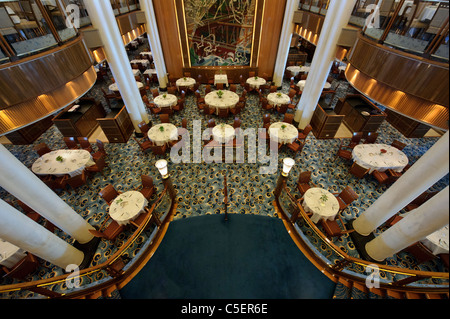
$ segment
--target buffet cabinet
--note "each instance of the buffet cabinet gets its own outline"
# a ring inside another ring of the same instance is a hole
[[[310,122],[312,129],[313,133],[317,139],[329,139],[334,138],[338,130],[344,119],[344,115],[337,115],[333,109],[329,108],[319,100],[319,103],[316,108],[314,112]]]
[[[134,131],[134,127],[125,106],[120,109],[113,109],[103,118],[98,118],[97,120],[105,135],[110,143],[126,143],[129,139],[131,135]]]
[[[396,112],[386,109],[387,118],[386,119],[389,123],[406,137],[411,138],[419,138],[423,137],[427,134],[431,127],[427,125],[406,117]]]

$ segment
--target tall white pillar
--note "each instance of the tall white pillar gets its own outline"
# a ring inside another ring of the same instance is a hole
[[[50,262],[55,265],[64,268],[70,264],[80,265],[85,257],[83,252],[75,248],[23,214],[7,203],[0,199],[0,237],[4,240],[45,260]]]
[[[386,258],[391,257],[396,253],[413,244],[445,226],[449,224],[449,186],[434,196],[429,200],[416,209],[411,211],[401,220],[384,232],[366,244],[365,248],[368,255],[372,258],[378,261],[382,261]]]
[[[118,86],[119,90],[136,132],[141,132],[137,124],[143,121],[148,122],[148,115],[137,86],[136,81],[133,75],[131,65],[126,52],[111,4],[110,0],[86,0],[85,3],[91,21],[94,28],[98,30],[103,43],[103,46],[110,69]]]
[[[165,89],[168,83],[167,74],[164,57],[160,40],[159,33],[152,0],[140,0],[140,4],[141,10],[143,10],[146,18],[147,32],[149,42],[152,53],[153,58],[158,79],[160,88]]]
[[[379,226],[402,209],[421,194],[427,190],[449,172],[449,132],[446,132],[436,143],[393,184],[365,211],[357,218],[353,221],[353,228],[362,235],[367,236]]]
[[[82,244],[89,242],[94,237],[89,231],[89,229],[95,229],[79,215],[52,190],[48,187],[1,144],[0,145],[0,185],[12,195],[19,199],[42,216]]]
[[[299,128],[303,129],[309,124],[320,97],[321,93],[330,71],[332,63],[336,54],[337,43],[343,27],[347,25],[356,1],[357,0],[331,0],[323,25],[311,65],[309,74],[304,87],[303,93],[298,104],[294,120],[299,123]]]
[[[286,3],[285,11],[279,43],[278,45],[277,58],[274,69],[273,80],[275,86],[280,87],[282,84],[283,77],[286,64],[290,47],[293,30],[294,27],[293,20],[294,13],[298,5],[298,0],[287,0]]]

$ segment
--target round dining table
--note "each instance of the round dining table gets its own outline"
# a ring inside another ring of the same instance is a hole
[[[339,211],[339,203],[335,196],[327,190],[318,187],[314,187],[307,190],[304,195],[303,207],[306,212],[310,212],[313,214],[310,219],[316,224],[320,219],[330,220],[334,220],[336,215]]]
[[[144,208],[148,205],[148,201],[141,192],[137,191],[128,191],[121,194],[114,199],[111,203],[109,210],[110,217],[114,220],[120,225],[127,225],[131,221],[135,219],[140,213],[144,212]]]
[[[294,142],[294,141],[298,136],[298,132],[297,128],[293,125],[288,123],[282,122],[275,122],[269,126],[269,128],[268,132],[271,140],[281,144],[288,144]]]
[[[112,91],[119,91],[119,89],[117,83],[113,83],[109,86],[109,90]],[[136,81],[136,84],[139,90],[140,89],[145,86],[144,85],[142,82],[141,82]]]
[[[448,225],[438,230],[433,233],[429,235],[421,241],[434,255],[444,254],[448,254],[449,252],[449,227]]]
[[[267,96],[268,103],[271,105],[276,106],[287,104],[289,104],[291,100],[288,95],[278,92],[279,93],[275,92],[273,93],[269,93]]]
[[[178,130],[176,126],[170,123],[160,123],[162,124],[157,124],[151,127],[148,132],[147,134],[149,139],[156,144],[156,145],[161,146],[171,141],[177,140],[178,138]]]
[[[12,268],[21,260],[25,257],[26,257],[26,251],[0,238],[0,265],[4,266],[8,268]]]
[[[50,175],[61,176],[67,174],[72,177],[81,174],[85,167],[95,165],[95,164],[89,151],[83,150],[67,150],[58,150],[47,153],[38,158],[32,165],[31,170],[38,175]]]
[[[193,88],[196,82],[197,81],[193,78],[189,77],[183,77],[176,80],[176,84],[177,88],[184,87]]]
[[[212,133],[213,139],[219,143],[225,144],[229,142],[234,138],[235,134],[235,130],[232,125],[226,124],[218,124],[220,125],[216,125],[212,130]]]
[[[300,80],[297,84],[297,85],[300,89],[302,92],[306,83],[306,80]],[[331,88],[331,83],[327,82],[325,82],[323,89],[327,89]]]
[[[265,85],[266,84],[266,80],[264,78],[260,77],[251,77],[247,79],[246,82],[247,83],[249,84],[250,88],[253,88],[258,89],[261,85]]]
[[[397,172],[401,172],[408,163],[408,157],[400,150],[392,146],[384,144],[360,144],[355,146],[352,152],[352,158],[357,164],[369,170],[369,174],[372,174],[374,170],[382,172],[386,171],[387,169],[391,169]]]
[[[218,114],[218,109],[221,108],[227,108],[229,109],[234,107],[239,101],[239,95],[234,92],[227,90],[220,90],[223,94],[220,98],[218,94],[219,90],[213,91],[205,95],[204,100],[205,98],[205,103],[216,110],[216,114]]]
[[[165,94],[161,94],[154,98],[153,102],[160,108],[170,108],[170,109],[177,104],[178,100],[176,96],[172,94],[164,93]]]

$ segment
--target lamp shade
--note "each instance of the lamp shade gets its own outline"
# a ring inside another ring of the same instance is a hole
[[[292,167],[294,166],[295,162],[296,161],[291,158],[285,158],[283,161],[283,165],[282,174],[287,177]]]
[[[159,171],[162,176],[162,178],[167,178],[168,176],[168,168],[167,164],[168,164],[166,160],[163,159],[156,161],[155,165]]]

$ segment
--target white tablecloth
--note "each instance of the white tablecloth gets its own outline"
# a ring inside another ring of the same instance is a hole
[[[14,267],[17,263],[18,262],[26,256],[26,251],[25,251],[18,247],[0,238],[0,265],[10,268]]]
[[[397,172],[401,172],[408,163],[408,158],[403,152],[392,146],[383,144],[359,144],[353,149],[352,154],[353,160],[359,165],[365,168],[370,168],[370,174],[375,170],[382,172],[388,169],[392,169]],[[381,153],[381,149],[386,150],[386,153]]]
[[[215,108],[216,110],[216,114],[218,113],[218,109],[221,108],[231,108],[235,106],[239,101],[239,95],[231,91],[226,90],[222,90],[223,94],[221,98],[218,97],[217,92],[219,91],[213,91],[205,95],[205,103],[211,107]]]
[[[263,78],[259,77],[255,78],[256,77],[251,77],[246,80],[246,84],[247,82],[251,88],[255,88],[258,89],[260,85],[262,85],[266,84],[266,80]]]
[[[431,250],[434,255],[442,254],[444,253],[448,254],[449,252],[449,229],[448,225],[441,229],[431,234],[421,241],[425,246]]]
[[[136,63],[140,63],[144,66],[148,66],[149,65],[149,61],[146,59],[133,59],[135,60],[131,60],[130,63],[132,64]]]
[[[302,69],[301,70],[301,66],[290,66],[286,68],[289,72],[290,71],[292,76],[295,76],[300,73]]]
[[[307,190],[304,195],[304,199],[303,206],[306,212],[312,212],[311,220],[316,223],[322,218],[326,220],[334,220],[339,210],[339,204],[335,196],[331,193],[325,189],[319,188],[314,187]],[[324,194],[328,200],[322,202],[321,198]]]
[[[298,131],[296,127],[290,124],[283,122],[276,122],[272,124],[271,124],[268,131],[270,138],[274,141],[278,143],[284,144],[291,143],[298,137]],[[284,124],[285,128],[283,129],[282,127]]]
[[[119,91],[119,89],[117,83],[114,83],[109,86],[109,90],[114,91]],[[141,82],[137,82],[136,80],[136,84],[139,90],[140,89],[145,85]]]
[[[147,69],[142,73],[145,74],[149,74],[149,75],[153,74],[157,74],[157,73],[156,69]]]
[[[128,191],[121,194],[113,200],[109,208],[109,213],[111,218],[121,225],[125,225],[136,218],[140,213],[144,212],[144,208],[148,203],[147,199],[143,195],[140,191]]]
[[[144,52],[140,52],[140,54],[145,55],[147,55],[152,56],[152,52],[142,51]]]
[[[38,158],[32,165],[31,170],[38,175],[47,175],[49,174],[59,176],[67,174],[74,176],[81,174],[84,168],[95,164],[90,153],[85,150],[57,150],[45,154]],[[63,160],[62,162],[56,160],[57,156],[61,156]]]
[[[177,98],[175,95],[166,93],[164,94],[159,94],[153,101],[158,107],[163,108],[171,108],[177,104]],[[165,98],[164,96],[165,94]]]
[[[291,100],[290,100],[289,96],[283,93],[278,93],[274,92],[267,95],[267,99],[270,105],[274,105],[274,106],[286,104],[290,103]],[[278,95],[279,94],[281,95]]]
[[[158,124],[153,126],[148,132],[148,136],[151,141],[160,146],[171,141],[179,139],[178,138],[178,131],[176,126],[170,123],[161,123],[163,124]],[[165,128],[161,131],[161,127]]]
[[[139,69],[132,69],[133,75],[136,76],[140,75],[141,74]]]
[[[227,86],[228,86],[228,82],[227,75],[225,74],[216,74],[214,77],[214,85],[216,85],[218,83],[222,83],[226,85]]]
[[[196,80],[190,77],[185,77],[178,79],[176,82],[176,86],[178,87],[182,86],[183,87],[188,87],[192,88],[196,82]]]
[[[299,90],[303,91],[306,81],[307,80],[300,80],[297,84],[297,86],[301,89]],[[327,89],[331,88],[331,84],[329,82],[325,82],[324,87],[322,88]]]
[[[234,137],[235,135],[235,131],[233,127],[233,126],[226,124],[220,124],[215,126],[212,130],[213,139],[218,142],[221,143],[227,143],[231,141]]]

